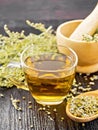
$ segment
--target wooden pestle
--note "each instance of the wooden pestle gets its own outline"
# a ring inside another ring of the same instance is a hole
[[[83,39],[83,35],[86,34],[93,35],[98,27],[98,2],[97,4],[93,11],[84,19],[82,23],[79,24],[79,25],[72,34],[71,33],[70,39],[77,40],[82,40]]]

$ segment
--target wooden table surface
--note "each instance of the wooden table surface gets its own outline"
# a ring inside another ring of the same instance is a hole
[[[73,121],[66,116],[65,107],[66,109],[66,102],[65,100],[62,104],[53,106],[44,106],[37,104],[33,98],[32,97],[30,93],[24,90],[17,89],[14,87],[15,88],[7,89],[1,88],[0,91],[4,96],[5,97],[0,97],[0,130],[88,130],[98,130],[98,119],[95,120],[87,123],[78,123]],[[83,87],[85,88],[88,84],[92,82],[91,86],[92,90],[94,89],[98,89],[98,73],[93,74],[89,75],[91,76],[81,75],[77,73],[76,76],[77,84],[80,82]],[[14,99],[20,100],[20,103],[17,105],[23,110],[16,110],[14,106],[12,105],[11,96]],[[97,76],[97,80],[91,81],[90,80],[93,75],[95,76],[95,75]]]
[[[4,94],[4,97],[0,96],[0,130],[88,130],[98,130],[98,119],[95,120],[84,124],[85,123],[78,123],[73,121],[68,118],[65,111],[66,106],[66,102],[65,100],[62,104],[55,106],[42,106],[36,103],[34,99],[32,97],[30,93],[24,90],[16,89],[16,87],[14,87],[9,89],[5,88],[0,88],[0,94]],[[45,2],[46,1],[42,0],[40,2],[40,4],[36,3],[40,1],[37,0],[32,3],[32,1],[28,0],[28,2],[24,0],[21,0],[21,2],[18,0],[17,1],[13,0],[8,1],[6,0],[1,0],[0,7],[0,15],[1,19],[0,24],[0,33],[4,34],[3,30],[3,26],[5,23],[8,24],[11,29],[21,31],[19,30],[23,29],[27,31],[27,33],[33,31],[25,25],[25,20],[28,19],[39,22],[39,21],[44,23],[47,26],[53,25],[53,28],[56,29],[59,24],[63,22],[71,19],[82,18],[86,17],[91,11],[93,9],[97,2],[97,0],[89,0],[91,1],[79,0],[68,1],[60,0],[53,0],[53,2],[53,3],[56,3],[56,7],[55,4],[51,5],[52,1]],[[98,89],[98,79],[92,81],[91,77],[95,75],[98,78],[98,72],[95,73],[88,76],[84,74],[76,74],[76,78],[77,84],[81,83],[80,88],[82,85],[85,89],[89,83],[92,89],[93,90]],[[12,104],[11,97],[15,98],[20,100],[19,107],[23,110],[16,110],[14,106]],[[42,8],[43,2],[44,2],[44,8]],[[36,4],[37,8],[34,8]],[[45,16],[43,14],[46,12]],[[40,9],[38,12],[38,8]],[[25,5],[28,4],[27,6]],[[65,6],[63,5],[66,4]],[[54,11],[53,13],[51,12]]]

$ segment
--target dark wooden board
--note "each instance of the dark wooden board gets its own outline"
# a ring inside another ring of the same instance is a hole
[[[73,19],[79,19],[86,17],[93,9],[97,3],[98,1],[96,0],[0,0],[0,22],[3,26],[3,21],[2,23],[1,19],[5,21],[6,20],[10,20],[10,23],[8,23],[12,26],[14,26],[15,23],[14,20],[16,21],[19,20],[23,20],[25,21],[26,19],[33,20],[48,20],[52,19],[53,20],[58,19],[56,20],[68,19],[72,18]]]
[[[66,109],[66,102],[65,100],[62,104],[54,106],[45,107],[36,103],[34,99],[32,97],[30,93],[24,90],[17,89],[14,87],[10,89],[2,88],[0,89],[0,93],[4,94],[4,97],[0,97],[0,130],[88,130],[86,129],[93,130],[98,130],[98,119],[95,120],[84,124],[82,123],[78,123],[71,120],[66,116],[65,107]],[[85,75],[76,74],[76,78],[77,82],[81,82],[83,87],[85,88],[89,81],[89,76],[87,77],[88,79],[85,79]],[[15,98],[20,100],[19,106],[22,108],[22,111],[18,111],[13,107],[10,97],[11,99],[11,95],[12,95],[14,99],[16,99]],[[93,90],[98,88],[98,80],[95,80],[95,84],[91,86]],[[98,73],[93,74],[96,75],[98,75]],[[32,106],[32,108],[29,108],[29,106]],[[22,98],[25,97],[25,100]]]

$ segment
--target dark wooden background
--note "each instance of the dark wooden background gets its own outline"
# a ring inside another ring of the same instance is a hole
[[[98,130],[98,119],[95,120],[84,124],[72,121],[67,117],[65,112],[66,102],[63,102],[62,104],[55,106],[48,107],[44,107],[36,103],[34,99],[32,97],[29,92],[23,90],[19,90],[14,87],[10,89],[2,88],[0,88],[0,93],[4,94],[4,97],[0,97],[0,130],[88,130]],[[52,25],[55,30],[59,24],[65,21],[72,19],[78,19],[85,18],[92,10],[95,6],[97,4],[98,0],[0,0],[0,33],[4,33],[3,28],[4,24],[7,24],[10,28],[15,30],[19,30],[23,29],[27,31],[27,33],[31,31],[31,29],[27,27],[26,23],[25,25],[25,20],[29,19],[29,20],[37,22],[41,22],[48,26]],[[10,99],[12,94],[13,98],[15,98],[20,100],[19,106],[22,108],[22,111],[17,111],[12,105],[12,103]],[[76,75],[77,82],[81,82],[83,87],[87,85],[89,81],[89,76],[87,80],[84,79],[85,75],[81,75],[77,74]],[[94,85],[93,85],[92,89],[98,89],[98,81],[96,80]],[[23,97],[27,97],[24,101]],[[32,108],[31,109],[28,107],[32,106]],[[98,75],[98,73],[95,73],[95,75]]]
[[[96,4],[97,4],[98,0],[0,0],[0,26],[2,27],[5,23],[8,24],[13,27],[16,25],[17,21],[23,21],[25,24],[25,20],[29,19],[30,20],[39,21],[43,21],[44,20],[49,22],[50,21],[56,20],[59,21],[71,19],[79,19],[84,18],[92,11]],[[17,26],[22,26],[21,23],[18,23]]]

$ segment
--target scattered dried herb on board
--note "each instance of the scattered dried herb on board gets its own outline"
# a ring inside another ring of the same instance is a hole
[[[12,95],[11,96],[11,100],[12,104],[16,110],[17,110],[21,111],[22,109],[23,108],[19,107],[20,100],[18,99],[14,99]]]
[[[78,117],[89,117],[93,115],[98,114],[98,97],[94,96],[80,96],[82,97],[73,98],[70,103],[70,112],[74,115]]]

